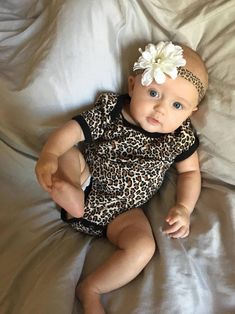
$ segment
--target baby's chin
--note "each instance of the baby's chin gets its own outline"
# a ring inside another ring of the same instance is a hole
[[[170,133],[167,130],[165,131],[162,126],[161,124],[156,124],[156,125],[149,123],[145,123],[144,125],[140,125],[141,128],[145,131],[149,133],[156,133],[163,134]]]
[[[152,133],[156,133],[163,134],[168,132],[164,132],[160,129],[162,128],[145,127],[142,127],[142,128],[145,132]]]
[[[151,133],[167,134],[175,132],[177,128],[175,129],[176,128],[172,129],[165,129],[158,127],[160,128],[146,127],[142,127],[142,130],[143,128],[146,132]]]

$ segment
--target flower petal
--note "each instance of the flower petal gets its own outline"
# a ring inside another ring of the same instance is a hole
[[[186,61],[183,57],[183,49],[179,45],[175,45],[171,42],[167,42],[161,41],[157,45],[149,44],[145,48],[145,50],[139,49],[141,55],[138,60],[138,61],[134,63],[133,71],[140,69],[146,69],[142,75],[142,79],[141,81],[144,86],[150,85],[154,78],[158,84],[163,84],[166,79],[165,73],[173,79],[177,78],[177,67],[186,65]]]
[[[178,74],[177,68],[176,68],[169,70],[165,70],[164,72],[173,79],[176,79],[177,78],[177,74]]]
[[[151,84],[153,80],[152,69],[147,69],[147,71],[146,69],[142,75],[142,77],[141,82],[143,86],[147,86]]]
[[[166,78],[165,74],[164,73],[160,68],[156,68],[154,72],[154,77],[155,81],[159,84],[163,84],[165,82]]]

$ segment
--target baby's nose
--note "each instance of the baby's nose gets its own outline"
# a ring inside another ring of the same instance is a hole
[[[165,106],[164,102],[162,101],[157,101],[154,106],[154,110],[157,112],[162,113],[160,114],[164,114],[166,109]]]

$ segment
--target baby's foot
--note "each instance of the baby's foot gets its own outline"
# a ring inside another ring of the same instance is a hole
[[[74,186],[71,184],[65,181],[57,179],[53,180],[51,196],[54,201],[55,202],[61,207],[63,208],[74,217],[78,218],[83,216],[84,212],[84,193],[82,189]]]
[[[87,289],[85,284],[81,283],[81,284],[77,286],[76,291],[76,296],[80,301],[82,305],[84,310],[84,314],[105,314],[105,312],[100,300],[100,295],[92,290],[93,289]]]

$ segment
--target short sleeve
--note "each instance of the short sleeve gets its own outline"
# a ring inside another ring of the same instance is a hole
[[[114,94],[112,94],[112,98],[110,93],[102,93],[97,99],[93,108],[73,117],[72,119],[78,122],[82,129],[84,134],[85,140],[85,142],[89,142],[96,139],[101,137],[104,131],[105,127],[110,121],[111,120],[110,113],[112,109],[113,102],[110,101],[110,96],[113,101]]]
[[[174,161],[177,162],[183,161],[184,160],[191,156],[197,149],[199,145],[199,139],[196,133],[194,133],[194,135],[195,139],[193,144],[186,150],[184,150],[181,154],[176,157]]]

